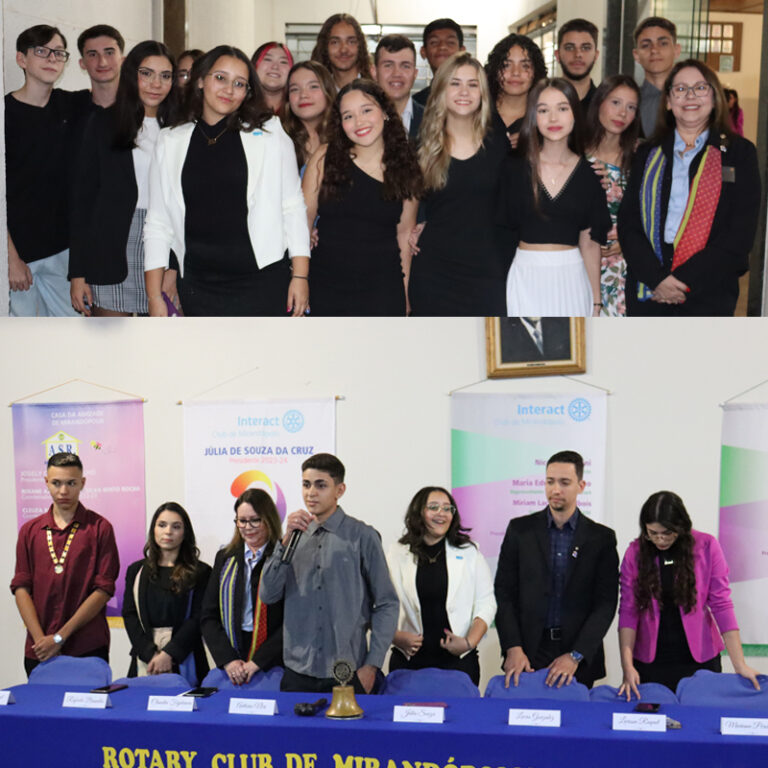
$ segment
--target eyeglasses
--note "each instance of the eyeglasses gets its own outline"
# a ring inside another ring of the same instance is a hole
[[[440,504],[436,502],[426,504],[426,509],[432,512],[436,512],[441,510],[446,513],[453,515],[457,511],[455,506],[451,504]]]
[[[173,78],[173,73],[170,71],[165,71],[157,72],[151,69],[143,67],[139,67],[138,70],[138,75],[140,79],[147,82],[151,82],[156,79],[163,83],[171,82]]]
[[[235,518],[234,521],[238,528],[244,529],[248,527],[257,528],[261,526],[263,522],[261,518],[253,518],[245,520],[243,519]]]
[[[673,98],[677,100],[684,100],[690,91],[696,98],[705,98],[710,92],[712,86],[705,82],[699,82],[691,86],[680,84],[671,87],[670,93]]]
[[[659,532],[653,531],[646,529],[646,538],[653,540],[665,540],[677,537],[677,533],[673,531],[669,531]]]
[[[190,70],[181,69],[177,71],[177,80],[181,82],[185,82],[189,80],[190,76]]]
[[[250,90],[250,86],[248,82],[239,78],[235,78],[231,80],[218,71],[213,73],[209,73],[206,77],[211,77],[217,85],[231,86],[234,90],[246,93]]]
[[[70,56],[69,52],[59,49],[55,49],[45,46],[34,46],[32,49],[34,55],[44,59],[48,59],[52,53],[54,57],[57,61],[66,62]]]

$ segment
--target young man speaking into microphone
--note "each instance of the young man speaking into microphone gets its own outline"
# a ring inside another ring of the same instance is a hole
[[[261,578],[260,595],[263,603],[270,604],[284,598],[283,653],[285,672],[280,686],[283,691],[329,692],[337,682],[331,675],[334,662],[341,659],[350,662],[356,669],[353,685],[356,693],[377,693],[382,676],[380,670],[397,626],[399,602],[390,578],[379,534],[374,528],[346,514],[337,503],[346,490],[344,482],[345,469],[339,458],[322,452],[311,457],[302,464],[302,494],[306,509],[293,512],[286,517],[285,534],[266,564]],[[370,628],[370,643],[366,637]]]

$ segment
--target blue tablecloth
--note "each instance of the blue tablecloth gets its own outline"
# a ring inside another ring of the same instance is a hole
[[[223,691],[198,702],[198,711],[187,713],[147,712],[147,697],[162,692],[134,687],[111,695],[111,710],[63,709],[61,704],[66,690],[84,690],[70,686],[26,685],[12,688],[17,703],[0,708],[0,767],[5,768],[92,768],[359,768],[451,768],[465,766],[500,768],[559,768],[575,766],[623,768],[665,766],[708,768],[760,768],[768,757],[768,738],[720,736],[720,715],[761,716],[734,708],[663,706],[661,711],[682,722],[682,730],[659,733],[613,732],[612,713],[631,711],[633,704],[536,701],[518,702],[487,699],[448,699],[444,725],[393,724],[393,705],[406,703],[398,696],[358,696],[366,717],[356,721],[331,721],[321,715],[303,719],[293,714],[294,703],[318,698],[303,694],[278,694],[261,697],[277,699],[279,714],[267,717],[228,714],[229,699],[238,692]],[[507,726],[508,707],[560,708],[563,725],[557,729]]]

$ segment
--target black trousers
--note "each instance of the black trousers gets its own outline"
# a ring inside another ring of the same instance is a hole
[[[281,691],[294,692],[331,693],[333,687],[340,684],[333,678],[318,678],[298,673],[286,666],[281,683]],[[379,692],[384,679],[383,673],[378,669],[371,695]],[[352,682],[355,694],[365,695],[366,693],[355,672]]]

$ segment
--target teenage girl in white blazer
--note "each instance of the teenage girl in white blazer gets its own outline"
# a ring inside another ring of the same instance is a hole
[[[476,685],[479,681],[479,663],[476,648],[494,618],[496,605],[490,571],[485,560],[462,526],[455,500],[445,488],[425,487],[416,493],[408,508],[405,519],[406,531],[399,541],[391,547],[387,557],[391,576],[400,601],[400,618],[390,662],[390,671],[400,668],[418,669],[430,667],[465,671]]]

